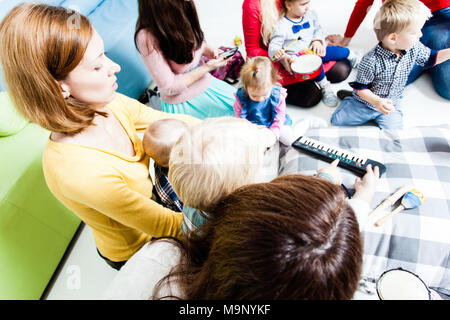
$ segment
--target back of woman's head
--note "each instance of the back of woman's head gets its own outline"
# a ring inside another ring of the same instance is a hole
[[[208,224],[198,230],[185,244],[186,254],[183,261],[181,288],[185,293],[185,298],[193,299],[351,299],[357,288],[362,264],[362,242],[357,221],[353,212],[347,203],[340,187],[318,178],[298,175],[290,175],[277,178],[270,183],[257,184],[241,187],[222,200],[211,213],[216,217]]]
[[[154,38],[157,46],[167,60],[171,60],[179,64],[190,63],[193,59],[193,52],[201,47],[204,39],[204,35],[201,29],[195,5],[193,1],[187,0],[139,0],[139,16],[136,28],[136,35],[142,29],[148,31]]]
[[[13,8],[4,18],[0,25],[0,59],[2,63],[5,79],[10,93],[19,111],[29,120],[51,131],[70,133],[75,133],[79,132],[91,124],[97,112],[88,106],[72,97],[65,100],[57,81],[64,80],[68,75],[82,60],[93,33],[93,29],[87,18],[71,10],[40,4],[23,3]]]

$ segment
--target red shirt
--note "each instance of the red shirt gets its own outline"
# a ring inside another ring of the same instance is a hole
[[[374,0],[357,0],[352,13],[348,22],[348,24],[344,35],[349,38],[353,37],[362,22],[366,16],[367,12],[371,9],[369,7],[373,5]],[[433,12],[450,6],[450,0],[419,0],[422,2]],[[382,0],[383,2],[386,0]]]
[[[242,7],[243,11],[242,20],[243,29],[246,52],[248,57],[263,56],[269,57],[268,56],[267,46],[263,44],[261,33],[261,27],[260,12],[261,14],[260,0],[244,0]],[[280,84],[284,86],[305,80],[299,75],[291,75],[283,68],[278,61],[274,64],[281,78]],[[325,73],[335,65],[335,61],[331,61],[324,64]],[[274,0],[277,4],[278,9],[281,10],[282,6],[282,0]]]

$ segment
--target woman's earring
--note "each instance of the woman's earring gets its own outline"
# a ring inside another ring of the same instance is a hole
[[[62,94],[65,100],[66,99],[70,97],[70,95],[69,89],[66,85],[62,84],[61,86]]]

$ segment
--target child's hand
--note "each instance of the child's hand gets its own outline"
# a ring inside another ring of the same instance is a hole
[[[294,59],[289,56],[285,54],[280,60],[280,62],[285,69],[291,74],[293,74],[292,70],[291,65],[294,60]]]
[[[379,169],[376,165],[373,169],[370,163],[366,168],[366,173],[362,179],[356,177],[355,186],[355,193],[353,198],[357,198],[366,201],[371,205],[372,198],[375,191],[375,188],[379,180]]]
[[[394,105],[391,99],[379,98],[375,104],[376,110],[384,114],[388,114],[394,111],[395,109]]]
[[[336,184],[340,185],[342,182],[342,175],[339,169],[338,168],[339,159],[336,159],[329,165],[328,166],[321,169],[317,170],[317,173],[323,172],[328,174],[332,176],[335,181]]]
[[[321,42],[321,41],[316,40],[312,42],[311,47],[312,51],[316,54],[321,57],[324,57],[326,54],[326,45],[323,45]]]
[[[285,51],[283,49],[279,49],[279,50],[275,52],[274,57],[276,60],[280,60],[281,58],[285,56]]]

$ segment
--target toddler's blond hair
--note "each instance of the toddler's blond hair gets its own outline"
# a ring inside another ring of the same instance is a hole
[[[262,171],[264,152],[264,142],[260,133],[264,129],[260,129],[255,125],[244,119],[231,117],[208,118],[197,125],[189,127],[187,131],[173,147],[170,157],[168,177],[173,189],[186,206],[202,210],[206,212],[222,198],[241,186],[255,182],[259,179]]]
[[[409,26],[414,21],[427,20],[431,15],[430,9],[424,5],[420,0],[386,0],[375,16],[374,21],[374,28],[378,41],[382,41],[386,36],[392,33],[399,33]]]
[[[240,82],[242,87],[247,91],[249,87],[256,88],[276,85],[279,79],[279,76],[270,59],[266,57],[259,56],[257,57],[249,58],[242,68],[240,72]]]
[[[154,122],[148,126],[144,134],[143,142],[144,152],[148,155],[159,165],[165,167],[169,166],[169,161],[171,149],[188,127],[183,121],[175,119],[162,119]]]

